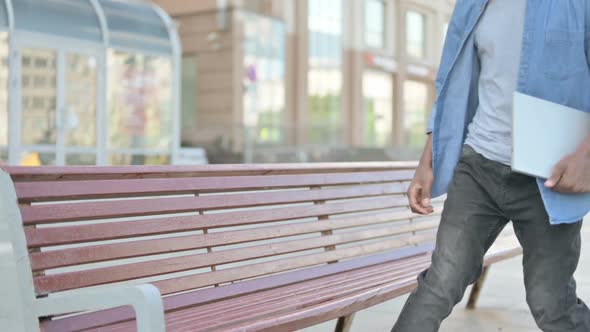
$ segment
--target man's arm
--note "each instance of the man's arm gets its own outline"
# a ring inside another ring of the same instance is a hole
[[[555,167],[552,176],[545,182],[545,186],[559,192],[566,193],[590,193],[590,135],[585,140],[574,153],[563,158]]]
[[[426,215],[431,213],[434,211],[430,201],[432,185],[434,180],[432,162],[432,135],[428,135],[428,138],[421,159],[413,180],[410,185],[407,193],[411,209],[415,213]]]

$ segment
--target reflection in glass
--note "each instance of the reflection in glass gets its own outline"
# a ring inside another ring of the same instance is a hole
[[[96,147],[96,115],[97,85],[96,58],[92,56],[73,54],[67,54],[66,59],[66,105],[64,114],[67,131],[66,142],[66,146],[85,147]]]
[[[47,166],[56,165],[56,157],[55,153],[51,152],[24,151],[21,155],[21,159],[19,164],[22,166]]]
[[[381,49],[385,47],[385,32],[386,28],[385,19],[386,12],[385,11],[386,5],[384,0],[365,0],[365,41],[366,45],[372,48]]]
[[[149,6],[142,5],[143,1],[99,0],[108,24],[109,43],[115,47],[120,47],[168,53],[171,53],[171,45],[166,27],[157,13]],[[201,0],[193,0],[194,3],[205,2]],[[182,1],[186,3],[190,1]]]
[[[310,110],[309,121],[311,125],[309,139],[311,144],[341,144],[342,128],[341,118],[342,62],[342,49],[343,45],[342,38],[342,0],[308,0],[309,12],[308,28],[309,32],[309,56],[308,89]]]
[[[426,40],[425,29],[426,20],[425,15],[416,11],[408,11],[406,14],[406,51],[409,56],[414,58],[421,59],[425,57],[425,44]]]
[[[365,146],[380,147],[390,146],[392,142],[393,111],[393,81],[391,73],[373,70],[366,70],[363,75],[363,94],[365,106],[364,111],[364,142]]]
[[[182,124],[181,133],[187,133],[195,129],[196,123],[197,102],[196,97],[198,86],[198,78],[197,74],[198,66],[198,57],[194,55],[185,55],[182,60],[182,81],[181,88],[182,86],[181,96]]]
[[[8,86],[7,82],[8,78],[8,32],[0,32],[0,161],[5,161],[8,159],[7,154],[2,152],[2,150],[6,149],[8,145],[8,104],[7,106],[8,98]]]
[[[64,0],[41,1],[35,0],[18,0],[12,2],[15,26],[17,30],[48,34],[85,40],[96,42],[102,42],[102,37],[99,20],[92,4],[88,1]],[[2,1],[3,6],[6,1]]]
[[[65,161],[66,165],[96,165],[96,155],[94,154],[67,154],[65,158]]]
[[[110,165],[163,165],[170,164],[170,155],[139,155],[117,154],[111,154],[109,157],[109,161]]]
[[[109,85],[108,98],[109,110],[108,115],[109,147],[116,148],[149,149],[157,148],[170,149],[172,142],[172,125],[173,121],[172,106],[172,68],[170,59],[115,51],[111,51],[109,58]],[[141,154],[131,161],[135,164],[142,164],[144,159]]]
[[[404,84],[404,121],[405,141],[407,146],[414,148],[422,148],[427,140],[426,129],[428,110],[428,85],[425,83],[414,81],[406,81]]]
[[[22,110],[22,127],[21,140],[24,145],[43,145],[48,144],[53,146],[56,142],[56,90],[55,85],[48,85],[41,87],[35,87],[28,84],[26,87],[23,83],[22,88],[21,104]],[[23,49],[22,54],[22,75],[30,77],[42,77],[48,82],[56,80],[56,52],[50,50],[40,49]],[[32,102],[25,103],[24,100],[32,100]]]
[[[285,30],[283,22],[256,14],[244,14],[244,21],[245,36],[244,41],[244,69],[245,73],[244,82],[245,87],[243,101],[244,111],[244,121],[247,127],[255,129],[255,138],[258,143],[279,143],[283,141],[283,124],[285,105]]]

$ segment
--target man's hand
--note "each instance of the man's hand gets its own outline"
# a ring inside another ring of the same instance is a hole
[[[574,153],[565,157],[556,165],[550,178],[545,182],[545,186],[559,192],[566,193],[590,193],[590,136],[583,145]]]
[[[430,214],[434,211],[430,201],[432,185],[434,180],[432,165],[432,142],[431,137],[429,137],[420,162],[415,174],[414,178],[409,187],[407,194],[412,212],[424,215]]]

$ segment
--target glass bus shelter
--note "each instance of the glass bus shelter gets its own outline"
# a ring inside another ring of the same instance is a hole
[[[173,162],[179,146],[179,71],[181,51],[175,25],[161,9],[147,2],[111,0],[0,0],[0,162],[16,165],[88,165],[165,164]]]

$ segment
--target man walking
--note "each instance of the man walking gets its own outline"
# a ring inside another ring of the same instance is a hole
[[[419,275],[417,288],[410,296],[392,332],[435,332],[462,297],[467,286],[479,278],[485,253],[508,222],[512,221],[515,232],[523,248],[523,263],[527,302],[538,326],[545,332],[590,331],[590,310],[577,296],[573,275],[579,261],[581,221],[590,209],[590,135],[577,151],[560,162],[549,180],[543,181],[511,171],[511,127],[513,93],[517,91],[590,113],[590,0],[459,0],[449,27],[436,84],[438,95],[429,125],[429,137],[417,172],[408,192],[412,211],[422,214],[431,214],[430,197],[448,194],[438,233],[431,267]]]

